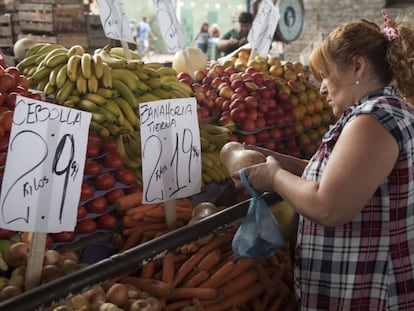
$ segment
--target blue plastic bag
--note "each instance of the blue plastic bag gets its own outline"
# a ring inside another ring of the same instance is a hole
[[[262,196],[253,189],[248,182],[243,170],[240,170],[239,173],[242,184],[246,188],[252,199],[250,201],[248,210],[245,218],[233,237],[232,244],[233,251],[236,257],[254,257],[264,259],[266,259],[273,255],[275,251],[284,245],[284,238],[279,225],[275,217],[264,200]]]

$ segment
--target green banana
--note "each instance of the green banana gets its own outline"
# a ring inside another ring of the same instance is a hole
[[[67,73],[67,64],[63,64],[65,65],[61,66],[56,76],[56,79],[55,84],[57,88],[59,88],[63,87],[64,84],[68,78]],[[53,70],[52,71],[53,73]],[[50,78],[50,75],[49,76]]]
[[[137,129],[139,128],[140,121],[134,110],[131,106],[124,98],[120,97],[113,99],[117,103],[126,119],[130,122],[133,127]]]
[[[122,81],[132,92],[135,92],[138,88],[138,82],[139,80],[137,76],[131,71],[127,69],[123,68],[119,68],[117,69],[113,69],[111,70],[112,78],[115,79]]]
[[[131,109],[136,109],[139,107],[139,103],[135,95],[134,94],[128,87],[125,83],[120,80],[112,78],[112,87],[119,92],[122,98],[126,100],[128,104],[133,108]]]

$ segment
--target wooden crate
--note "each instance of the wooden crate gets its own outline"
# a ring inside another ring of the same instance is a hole
[[[37,42],[54,43],[60,44],[67,48],[69,48],[74,45],[76,44],[80,44],[82,46],[86,49],[88,46],[88,39],[86,34],[74,33],[63,33],[65,34],[51,35],[26,34],[21,34],[19,35],[19,39],[25,37],[31,38]]]
[[[19,3],[18,14],[20,26],[22,32],[41,33],[49,33],[53,34],[65,32],[82,32],[86,31],[86,22],[83,7],[83,5],[78,3],[72,4],[38,3]]]
[[[13,28],[12,23],[11,14],[7,13],[6,14],[0,15],[0,47],[4,48],[5,47],[9,48],[13,46]]]

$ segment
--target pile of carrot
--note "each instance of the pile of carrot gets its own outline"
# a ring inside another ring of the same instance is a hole
[[[243,258],[235,258],[231,245],[232,239],[241,222],[238,222],[214,234],[210,240],[197,240],[182,246],[177,250],[167,252],[164,257],[155,259],[148,262],[133,273],[121,277],[118,282],[134,285],[138,289],[148,292],[162,302],[165,311],[227,311],[244,310],[267,311],[284,311],[297,310],[293,289],[292,278],[292,270],[286,247],[278,250],[269,259]],[[124,225],[125,243],[123,250],[168,232],[165,222],[165,216],[162,205],[147,206],[147,204],[136,204],[125,209],[125,205],[121,204],[118,210],[123,210],[125,215],[123,221]],[[191,217],[192,206],[190,201],[186,199],[177,203],[177,227],[187,224]]]

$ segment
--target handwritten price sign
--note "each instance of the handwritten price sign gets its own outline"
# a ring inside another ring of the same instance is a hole
[[[174,8],[172,4],[171,0],[153,0],[153,4],[156,11],[156,15],[165,44],[169,52],[175,52],[183,50],[185,47],[184,41],[181,33],[178,20],[176,16]]]
[[[17,231],[50,232],[73,231],[76,224],[77,207],[79,203],[84,167],[89,126],[91,117],[89,113],[19,96],[16,100],[16,107],[14,112],[6,165],[2,184],[0,200],[0,227]]]
[[[98,4],[100,18],[106,37],[117,40],[125,41],[135,43],[132,34],[131,30],[129,27],[129,19],[125,13],[123,4],[122,0],[97,0],[97,6]]]
[[[201,156],[200,137],[197,114],[196,102],[195,98],[182,98],[149,102],[140,104],[142,168],[144,190],[143,203],[150,203],[161,202],[182,197],[187,197],[200,192],[201,188]]]

